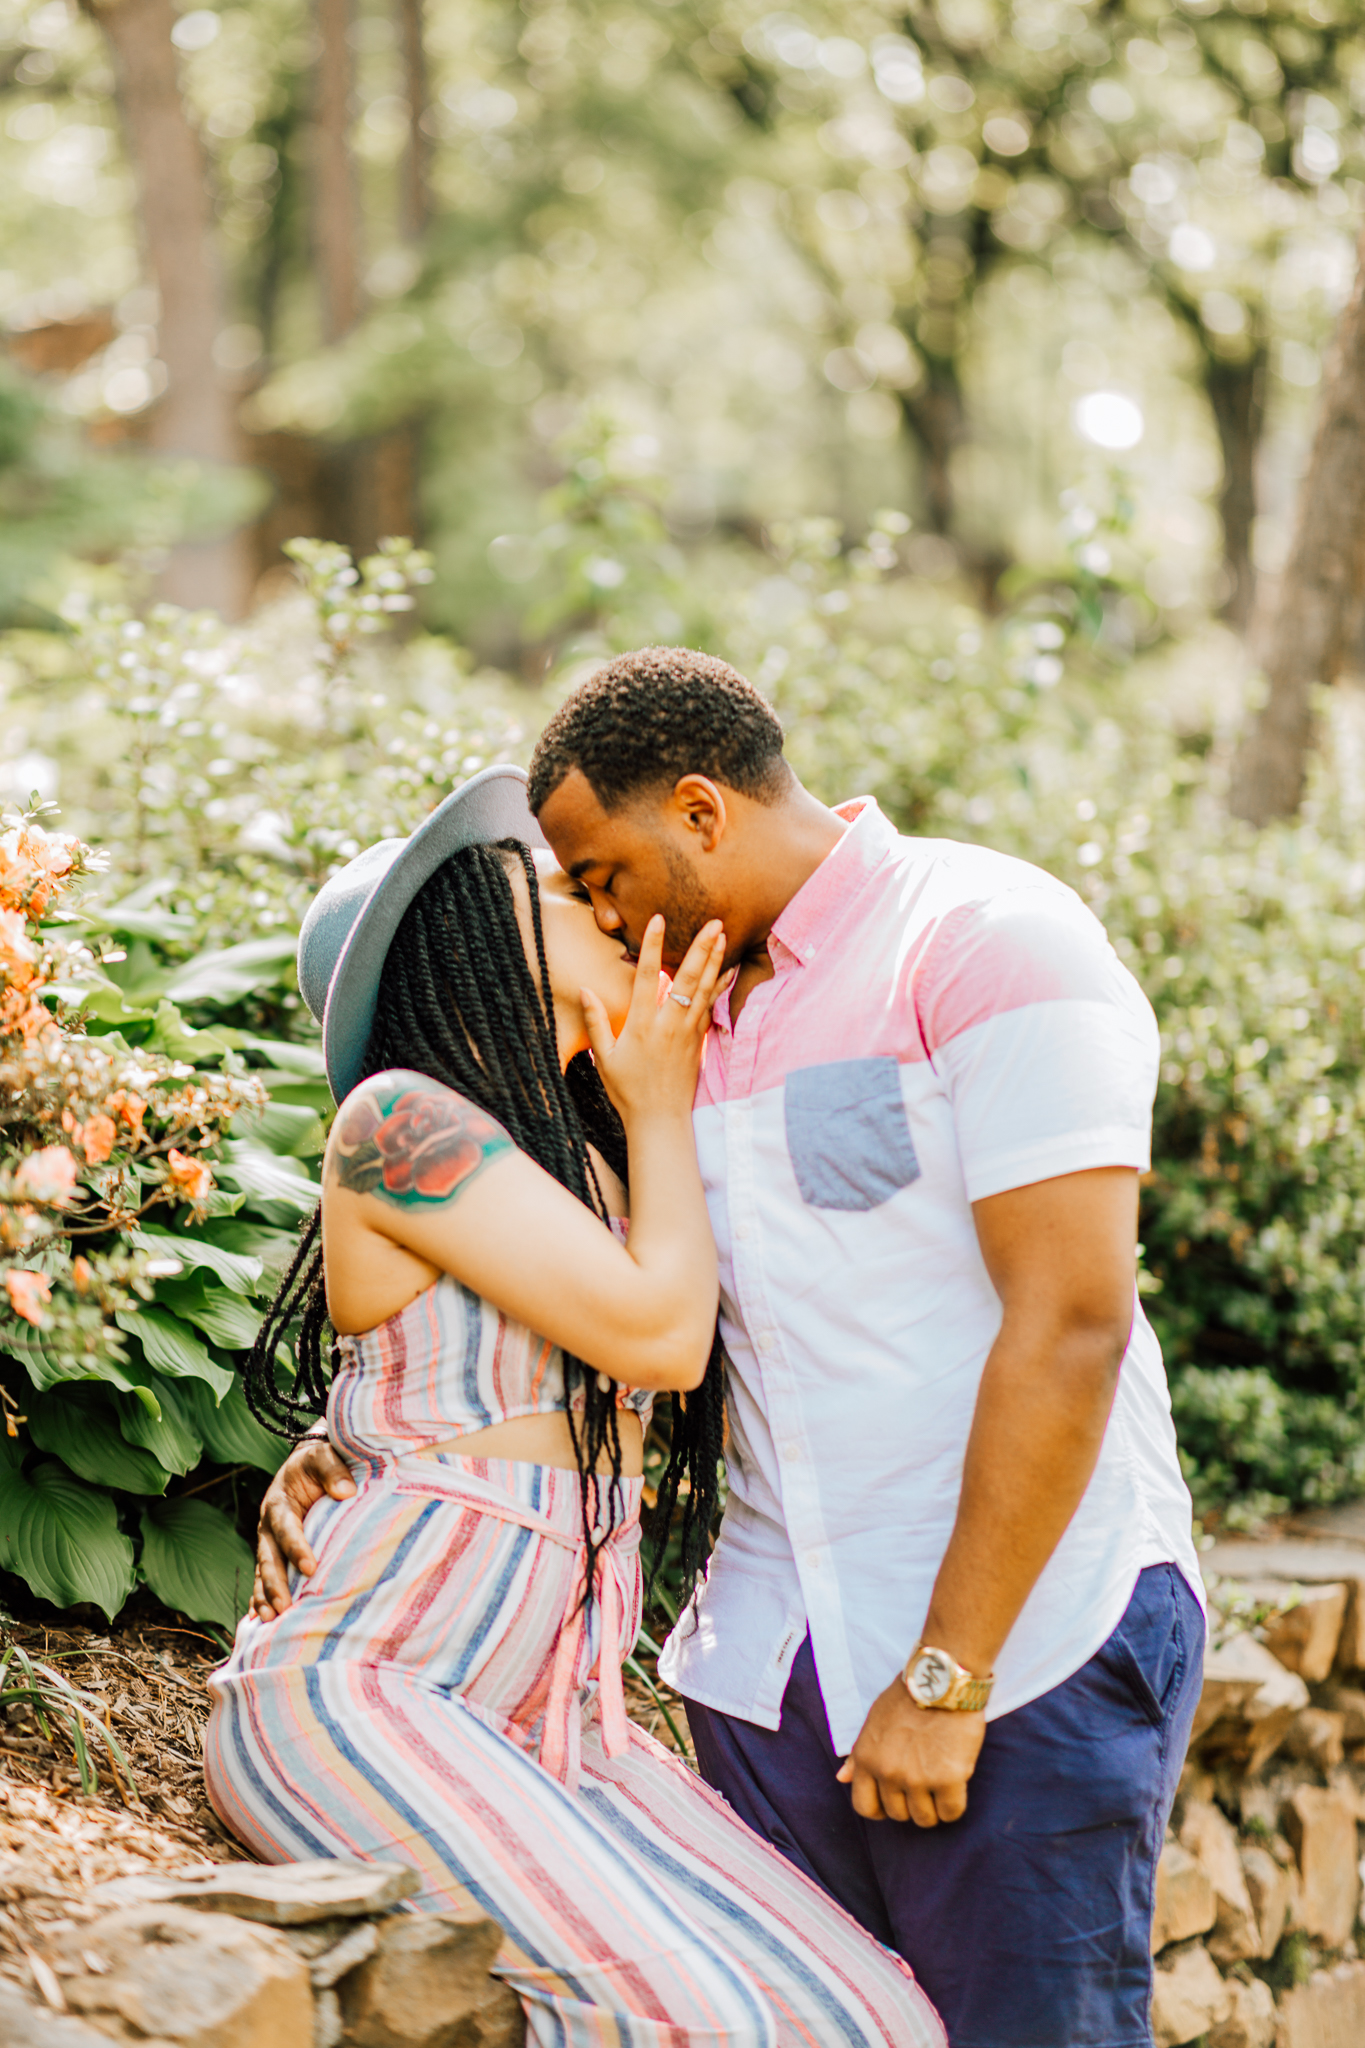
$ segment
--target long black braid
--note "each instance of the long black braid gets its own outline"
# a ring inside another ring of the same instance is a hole
[[[624,1181],[627,1163],[625,1132],[588,1054],[560,1069],[536,875],[529,847],[511,840],[467,848],[445,861],[409,905],[388,952],[364,1067],[365,1076],[397,1068],[416,1070],[457,1090],[502,1124],[515,1143],[605,1221],[606,1208],[588,1150],[589,1141]],[[243,1389],[253,1414],[274,1433],[295,1439],[323,1411],[339,1354],[334,1340],[324,1367],[323,1340],[327,1317],[319,1207],[311,1217],[246,1364]],[[716,1509],[723,1430],[723,1362],[717,1337],[701,1388],[675,1398],[670,1454],[651,1524],[654,1578],[664,1551],[671,1513],[685,1485],[681,1540],[685,1594],[689,1594],[706,1555]],[[569,1426],[581,1482],[589,1600],[598,1550],[620,1518],[621,1455],[615,1382],[566,1352],[564,1362]],[[539,987],[530,973],[510,879],[519,864],[530,891]],[[287,1393],[276,1378],[276,1352],[297,1317],[296,1374]],[[609,1466],[605,1527],[601,1527],[599,1463]],[[571,1400],[577,1386],[584,1392],[581,1415]]]

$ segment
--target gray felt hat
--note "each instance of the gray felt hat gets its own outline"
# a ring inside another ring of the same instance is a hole
[[[526,803],[526,773],[513,765],[498,765],[482,771],[443,801],[408,839],[386,839],[370,847],[327,882],[311,904],[301,927],[298,954],[298,984],[313,1016],[321,1022],[327,1079],[338,1104],[360,1080],[387,953],[405,912],[419,890],[448,857],[467,846],[514,837],[540,849],[548,845]]]

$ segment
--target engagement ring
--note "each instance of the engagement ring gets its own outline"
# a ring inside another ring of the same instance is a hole
[[[675,991],[669,990],[669,998],[683,1008],[689,1010],[692,1006],[693,998],[680,995]]]

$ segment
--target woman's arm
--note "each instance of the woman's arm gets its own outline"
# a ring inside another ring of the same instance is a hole
[[[691,1128],[691,1101],[723,954],[719,926],[708,926],[693,944],[673,985],[691,1006],[657,997],[662,920],[645,935],[633,1002],[619,1040],[613,1040],[601,1005],[585,991],[585,1005],[598,1069],[625,1123],[630,1160],[632,1219],[629,1247],[622,1247],[582,1203],[512,1143],[502,1127],[458,1093],[418,1073],[376,1075],[348,1097],[337,1119],[323,1174],[327,1260],[383,1255],[384,1245],[399,1245],[455,1277],[511,1316],[618,1380],[642,1387],[692,1389],[704,1375],[718,1304],[717,1268]]]

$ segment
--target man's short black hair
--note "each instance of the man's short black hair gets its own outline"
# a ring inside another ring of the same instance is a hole
[[[715,657],[686,649],[654,647],[617,657],[586,680],[548,722],[533,751],[529,777],[528,803],[535,814],[575,768],[582,772],[604,810],[613,811],[643,789],[672,786],[686,774],[700,774],[760,801],[775,801],[790,775],[782,758],[783,730],[770,705],[732,666]]]

